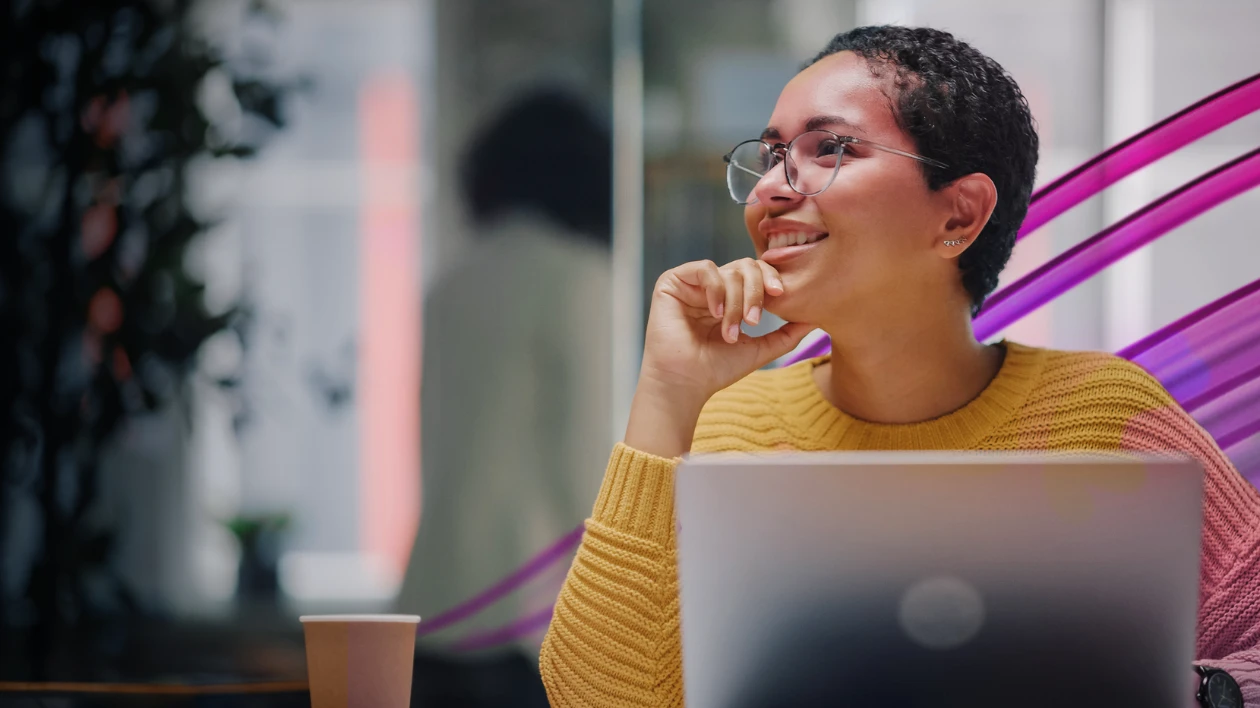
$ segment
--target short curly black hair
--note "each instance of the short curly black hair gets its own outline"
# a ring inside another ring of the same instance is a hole
[[[974,315],[997,286],[999,276],[1010,257],[1018,231],[1028,209],[1035,179],[1039,140],[1025,96],[1009,73],[997,62],[947,32],[935,29],[894,26],[860,27],[836,36],[806,66],[838,52],[851,51],[865,59],[876,77],[893,68],[896,94],[889,97],[897,123],[915,142],[918,153],[948,164],[946,169],[923,165],[929,189],[937,190],[966,174],[984,173],[996,184],[997,201],[991,218],[976,241],[958,258],[963,284],[972,299]]]

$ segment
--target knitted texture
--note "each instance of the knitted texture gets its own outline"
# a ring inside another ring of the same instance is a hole
[[[1206,471],[1197,653],[1202,663],[1227,669],[1242,685],[1248,705],[1260,705],[1260,493],[1238,474],[1211,438],[1176,403],[1157,381],[1133,364],[1108,354],[1035,349],[1010,342],[1000,372],[981,395],[958,411],[927,422],[903,425],[875,424],[856,419],[831,406],[814,383],[813,370],[825,357],[781,369],[756,372],[712,398],[702,413],[693,442],[692,451],[983,450],[1179,452],[1194,457]],[[682,663],[673,492],[675,461],[616,445],[584,539],[561,592],[540,656],[540,670],[553,706],[682,706]]]

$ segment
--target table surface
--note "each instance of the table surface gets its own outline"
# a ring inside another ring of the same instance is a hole
[[[130,708],[262,708],[311,708],[306,681],[269,681],[241,683],[194,684],[174,683],[8,682],[0,682],[0,706],[7,708]]]
[[[38,682],[0,681],[0,693],[77,694],[109,694],[187,696],[290,693],[304,693],[309,689],[306,681],[283,681],[211,684],[145,683]]]

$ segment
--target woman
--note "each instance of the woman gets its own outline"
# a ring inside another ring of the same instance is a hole
[[[1260,706],[1260,533],[1260,498],[1215,445],[1155,380],[1137,367],[1110,355],[1040,350],[1009,342],[989,346],[975,340],[970,319],[996,285],[1031,197],[1038,144],[1025,98],[998,64],[944,31],[879,26],[842,33],[783,89],[761,142],[743,143],[728,156],[731,194],[745,208],[745,222],[758,256],[719,267],[709,262],[687,263],[661,275],[653,294],[638,385],[624,442],[615,446],[583,543],[560,597],[541,656],[541,671],[553,705],[680,705],[683,699],[671,472],[684,452],[889,449],[1173,451],[1191,455],[1206,468],[1206,484],[1198,655],[1237,679],[1249,701]],[[814,327],[830,334],[833,354],[779,370],[757,370],[790,350]],[[740,322],[756,323],[767,310],[790,324],[756,339],[739,332]]]

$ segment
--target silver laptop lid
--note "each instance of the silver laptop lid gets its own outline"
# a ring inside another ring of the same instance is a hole
[[[1021,706],[1101,705],[1184,706],[1190,688],[1198,587],[1202,473],[1194,462],[1172,459],[897,452],[695,456],[681,463],[676,480],[685,690],[690,708],[774,705]]]

